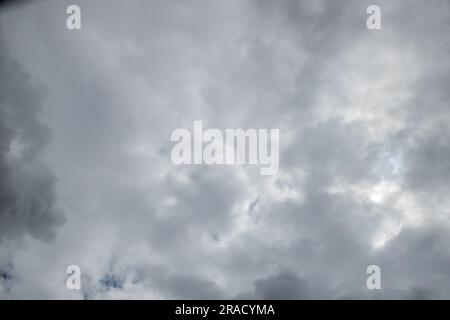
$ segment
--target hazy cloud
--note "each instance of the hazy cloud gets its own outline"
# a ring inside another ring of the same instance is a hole
[[[378,1],[382,11],[382,31],[371,31],[366,28],[366,8],[372,1],[228,1],[214,4],[209,1],[134,1],[130,3],[97,0],[78,2],[82,10],[82,30],[70,31],[65,28],[67,2],[46,1],[4,9],[0,15],[3,35],[1,52],[0,183],[0,241],[23,238],[26,233],[43,240],[59,237],[47,244],[27,239],[24,246],[7,245],[12,254],[0,269],[0,280],[8,297],[85,298],[240,298],[307,299],[311,298],[400,299],[448,298],[449,190],[449,47],[449,1]],[[170,133],[177,128],[191,128],[195,119],[210,128],[280,128],[280,170],[276,176],[262,177],[253,166],[174,166],[170,161]],[[83,291],[68,291],[64,285],[66,265],[77,264],[83,269]],[[367,265],[378,264],[382,271],[382,290],[366,290]],[[62,217],[59,206],[68,218],[64,226]]]

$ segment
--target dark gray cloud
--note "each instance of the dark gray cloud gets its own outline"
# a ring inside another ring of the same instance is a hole
[[[276,275],[268,277],[264,279],[259,279],[255,281],[255,294],[256,298],[263,299],[304,299],[310,297],[310,289],[308,285],[306,280],[299,277],[293,273],[288,271],[284,271]]]
[[[47,168],[40,162],[39,156],[49,136],[49,132],[39,119],[39,114],[41,107],[41,92],[33,86],[27,73],[10,55],[2,40],[0,58],[0,81],[1,85],[0,92],[0,233],[0,244],[7,240],[21,238],[26,234],[42,240],[49,240],[55,236],[55,230],[64,220],[61,212],[55,208],[54,179],[48,172]]]
[[[6,293],[6,294],[10,292],[14,279],[13,267],[12,263],[7,260],[5,256],[2,255],[2,262],[0,265],[0,292],[4,294]]]

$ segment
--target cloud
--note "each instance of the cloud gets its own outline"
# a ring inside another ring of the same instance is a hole
[[[0,235],[3,242],[29,235],[42,240],[51,239],[60,227],[57,240],[45,245],[31,240],[21,250],[15,245],[10,297],[87,298],[247,298],[404,299],[448,297],[448,209],[449,146],[448,73],[448,2],[438,0],[429,5],[421,1],[378,1],[382,11],[382,31],[369,31],[366,27],[366,9],[371,1],[229,1],[212,5],[209,1],[189,2],[137,1],[130,3],[79,0],[83,18],[81,31],[68,31],[64,24],[66,3],[48,1],[2,12],[3,45],[10,51],[2,51],[0,141],[1,200]],[[209,128],[280,128],[280,171],[275,177],[261,177],[252,166],[174,166],[170,161],[170,133],[177,128],[190,128],[196,119]],[[64,287],[65,267],[76,263],[83,271],[83,292],[70,292]],[[382,291],[370,291],[366,289],[367,265],[378,264],[382,271]],[[63,227],[59,209],[68,217]],[[36,86],[42,82],[45,94]]]
[[[62,213],[55,207],[54,179],[39,159],[40,154],[49,136],[48,130],[39,119],[39,114],[41,107],[41,93],[31,83],[28,75],[19,64],[10,57],[8,50],[2,50],[0,57],[2,68],[0,75],[2,84],[0,91],[0,171],[1,178],[0,183],[0,244],[9,240],[20,239],[27,234],[41,240],[49,240],[54,238],[56,229],[64,220]]]
[[[288,271],[284,271],[276,275],[268,277],[263,279],[259,279],[255,281],[255,296],[260,299],[267,299],[271,300],[276,299],[304,299],[309,297],[310,293],[309,294],[310,289],[308,285],[306,280],[300,278],[293,273]]]
[[[5,258],[10,258],[3,255],[0,257],[2,258],[2,262],[0,265],[0,293],[4,294],[5,293],[9,293],[14,280],[13,267],[12,263],[8,260]]]

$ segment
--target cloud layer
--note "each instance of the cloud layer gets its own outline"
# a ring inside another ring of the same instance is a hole
[[[189,1],[80,1],[83,29],[69,32],[65,26],[67,2],[43,1],[17,7],[9,6],[0,13],[2,32],[1,70],[0,165],[0,245],[4,253],[0,265],[1,296],[7,298],[229,298],[282,299],[449,298],[449,190],[450,166],[449,53],[450,7],[447,1],[376,1],[382,11],[382,31],[371,31],[366,28],[366,9],[373,1]],[[170,133],[177,128],[192,128],[193,120],[201,120],[208,128],[280,128],[280,170],[276,176],[260,177],[258,168],[247,166],[174,166],[170,160]],[[83,290],[73,291],[65,289],[66,266],[77,263],[83,271]],[[382,271],[382,290],[366,290],[367,265],[378,264]]]

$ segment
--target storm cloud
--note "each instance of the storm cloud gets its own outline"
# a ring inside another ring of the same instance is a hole
[[[0,243],[28,235],[41,240],[49,240],[55,236],[55,230],[64,220],[62,214],[55,207],[54,178],[40,160],[39,157],[49,137],[49,131],[39,119],[42,92],[32,84],[26,71],[11,57],[7,47],[2,41],[0,56],[1,76],[0,101],[0,174],[1,178],[0,183]]]

